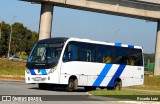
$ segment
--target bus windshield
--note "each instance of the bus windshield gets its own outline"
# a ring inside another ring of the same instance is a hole
[[[48,43],[50,44],[46,43],[48,44],[44,43],[37,43],[32,52],[30,55],[28,62],[28,63],[41,64],[48,64],[58,62],[63,46],[61,43]]]

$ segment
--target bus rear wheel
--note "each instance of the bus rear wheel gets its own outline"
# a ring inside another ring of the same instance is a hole
[[[114,87],[113,90],[121,90],[122,88],[122,82],[121,81],[117,81],[117,79],[114,83]]]

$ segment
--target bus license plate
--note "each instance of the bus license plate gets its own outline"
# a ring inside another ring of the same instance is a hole
[[[33,79],[36,81],[41,81],[43,79],[41,77],[37,77]]]

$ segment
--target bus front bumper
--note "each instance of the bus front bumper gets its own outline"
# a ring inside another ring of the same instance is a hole
[[[28,83],[55,83],[56,82],[51,76],[45,75],[29,75],[31,76],[26,76],[25,78],[25,82]]]

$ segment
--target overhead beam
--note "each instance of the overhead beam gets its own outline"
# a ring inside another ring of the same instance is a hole
[[[142,19],[154,21],[160,20],[160,5],[158,5],[159,1],[157,1],[157,5],[152,4],[150,3],[146,3],[132,2],[132,0],[23,0],[21,1],[26,1],[39,3],[46,2],[52,3],[56,6],[59,6],[64,7],[77,9],[82,10],[97,12],[99,12],[103,13],[116,15],[129,17]],[[137,1],[143,1],[141,0],[134,0]]]
[[[139,2],[147,3],[156,4],[160,4],[160,0],[131,0],[136,2],[138,1]]]

